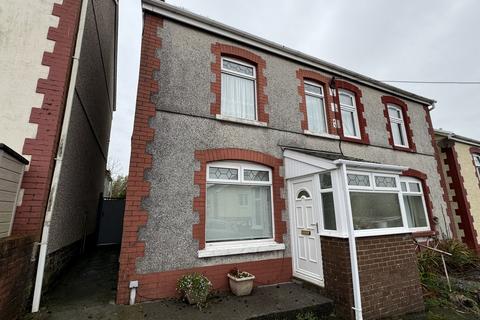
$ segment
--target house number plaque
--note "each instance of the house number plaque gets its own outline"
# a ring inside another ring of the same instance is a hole
[[[307,235],[305,236],[311,235],[311,231],[309,230],[301,230],[301,235]]]

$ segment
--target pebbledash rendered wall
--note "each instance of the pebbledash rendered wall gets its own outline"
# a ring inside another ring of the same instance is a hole
[[[433,213],[439,222],[435,227],[442,236],[450,235],[447,205],[444,201],[441,181],[432,143],[432,130],[427,107],[402,99],[407,104],[416,152],[395,151],[389,144],[382,96],[389,94],[352,82],[361,89],[370,145],[342,142],[341,149],[338,140],[322,138],[303,134],[301,124],[303,117],[299,107],[301,100],[298,90],[300,82],[296,75],[297,70],[309,68],[285,59],[259,51],[146,12],[143,37],[141,63],[132,151],[120,267],[117,302],[124,303],[128,302],[129,281],[138,280],[140,301],[175,295],[175,281],[183,274],[190,271],[202,272],[211,277],[216,288],[223,289],[227,287],[225,272],[235,265],[260,274],[258,284],[279,282],[291,277],[291,254],[288,230],[280,238],[286,245],[285,251],[237,255],[209,258],[198,258],[198,251],[203,245],[196,232],[202,223],[198,208],[204,205],[201,188],[196,180],[201,179],[204,166],[198,155],[210,151],[223,154],[223,159],[246,159],[235,157],[253,152],[278,159],[281,164],[277,171],[283,177],[282,146],[336,152],[370,161],[406,166],[426,174],[430,200],[433,206]],[[218,120],[212,112],[218,87],[213,85],[216,81],[212,68],[216,61],[215,47],[219,45],[238,47],[256,55],[265,61],[265,112],[268,116],[268,126],[264,127]],[[280,191],[284,207],[281,214],[282,225],[288,221],[288,213],[286,188],[282,187]]]

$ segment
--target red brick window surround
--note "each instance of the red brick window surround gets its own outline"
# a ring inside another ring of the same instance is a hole
[[[426,182],[427,180],[427,175],[420,171],[413,169],[409,169],[405,171],[400,174],[405,177],[410,177],[418,179],[421,183],[422,186],[424,199],[431,231],[421,232],[415,232],[413,236],[419,237],[430,236],[436,234],[435,229],[435,225],[436,225],[433,213],[433,203],[431,199],[430,193],[430,189]]]
[[[413,132],[410,127],[411,121],[410,117],[408,115],[408,107],[406,103],[399,99],[395,97],[391,96],[382,96],[381,100],[385,107],[384,110],[384,115],[387,121],[386,128],[389,135],[388,140],[393,149],[411,152],[416,152],[416,146],[413,140]],[[388,110],[388,105],[392,105],[396,107],[401,109],[403,118],[403,122],[405,127],[406,136],[408,143],[408,147],[397,146],[394,142],[393,135],[390,118]]]
[[[250,64],[256,67],[256,120],[267,124],[269,120],[269,116],[266,112],[266,106],[268,103],[268,98],[265,93],[265,89],[267,84],[266,78],[264,74],[266,66],[265,60],[252,52],[242,48],[217,42],[211,45],[211,51],[216,59],[211,66],[212,73],[215,74],[215,81],[211,85],[211,91],[215,96],[215,100],[211,105],[210,111],[212,115],[221,115],[221,87],[222,57],[231,58]]]
[[[198,186],[199,190],[199,195],[193,199],[193,211],[197,213],[199,217],[199,223],[193,226],[193,238],[199,241],[199,249],[205,249],[206,240],[205,237],[206,215],[206,193],[207,163],[224,160],[236,160],[252,162],[269,167],[272,171],[272,183],[273,197],[272,202],[274,210],[274,240],[278,243],[283,243],[283,236],[286,232],[286,222],[282,220],[282,211],[286,208],[285,201],[282,196],[282,191],[284,187],[284,179],[280,174],[280,168],[283,164],[283,160],[279,159],[267,154],[255,151],[242,149],[228,148],[224,149],[196,150],[195,154],[195,158],[200,164],[200,169],[194,173],[194,184]]]
[[[348,82],[341,80],[335,80],[336,92],[336,105],[340,108],[336,112],[337,121],[341,124],[339,125],[338,132],[342,140],[366,144],[369,144],[369,137],[366,131],[367,123],[365,116],[365,108],[361,100],[362,95],[362,91],[356,86]],[[343,128],[344,128],[340,105],[340,97],[339,93],[343,90],[348,92],[355,97],[355,104],[358,120],[359,128],[356,129],[360,131],[360,138],[354,138],[345,136]]]
[[[306,99],[305,92],[305,81],[310,81],[319,85],[323,87],[324,100],[325,114],[327,125],[327,132],[330,134],[337,135],[337,131],[334,125],[335,114],[331,107],[333,100],[333,98],[330,92],[329,84],[331,80],[331,78],[311,70],[299,69],[296,73],[297,79],[299,79],[298,93],[301,98],[299,106],[299,111],[303,114],[303,118],[301,121],[301,128],[304,132],[309,131]]]

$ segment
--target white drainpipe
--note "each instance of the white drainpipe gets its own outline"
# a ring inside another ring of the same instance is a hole
[[[352,210],[349,196],[348,187],[347,170],[346,163],[342,163],[342,167],[341,168],[344,181],[345,190],[347,190],[345,193],[346,213],[346,217],[348,232],[349,245],[351,266],[354,302],[355,320],[363,320],[362,309],[361,296],[357,256],[356,243],[352,218]]]
[[[63,155],[67,138],[68,131],[72,108],[75,91],[76,80],[78,71],[78,66],[83,37],[88,1],[84,0],[82,2],[74,55],[72,58],[72,64],[69,85],[66,102],[60,138],[59,140],[50,190],[49,198],[47,204],[43,226],[37,269],[32,306],[32,312],[38,312],[40,304],[45,265],[47,253],[50,227],[52,217],[52,213],[57,197],[57,190],[62,163]]]

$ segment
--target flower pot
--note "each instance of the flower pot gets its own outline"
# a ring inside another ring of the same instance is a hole
[[[205,303],[207,299],[207,296],[199,296],[191,294],[185,293],[184,296],[189,304],[192,305],[194,304]]]
[[[242,296],[249,295],[251,292],[253,288],[253,283],[255,278],[256,277],[252,275],[248,277],[238,278],[235,277],[229,274],[227,274],[229,281],[230,288],[233,294],[237,296]]]

